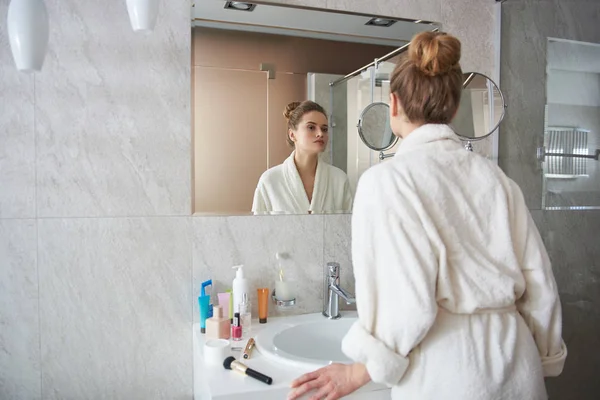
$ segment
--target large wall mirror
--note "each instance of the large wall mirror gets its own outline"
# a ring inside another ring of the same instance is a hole
[[[436,23],[259,3],[233,2],[218,0],[203,0],[194,3],[192,25],[193,177],[194,215],[260,215],[344,213],[351,211],[352,197],[360,174],[379,160],[379,152],[367,146],[360,140],[357,124],[365,107],[372,103],[388,101],[390,74],[396,62],[394,57],[387,57],[384,62],[374,62],[406,45],[415,33],[440,28]],[[318,153],[317,173],[314,182],[304,182],[289,161],[294,149],[290,142],[301,152],[309,148]],[[289,103],[310,100],[322,106],[325,112],[311,111],[291,139],[284,111]],[[302,132],[317,132],[313,143],[306,143]]]

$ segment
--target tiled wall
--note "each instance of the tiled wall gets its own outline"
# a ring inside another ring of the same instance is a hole
[[[187,399],[192,398],[192,328],[199,281],[208,276],[225,286],[233,276],[230,265],[244,262],[255,285],[268,283],[276,277],[273,256],[276,251],[288,252],[295,265],[301,299],[297,312],[319,311],[322,264],[333,259],[349,269],[350,217],[342,216],[191,218],[190,42],[189,2],[162,2],[155,33],[147,36],[132,33],[124,2],[72,2],[45,0],[50,16],[50,44],[43,71],[35,75],[18,74],[12,62],[5,25],[0,30],[0,399],[168,398]],[[311,0],[288,3],[439,21],[464,41],[464,67],[489,74],[493,71],[492,3],[475,0],[454,1],[380,0],[374,1]],[[0,1],[0,18],[5,18],[9,1]],[[346,287],[353,281],[347,269],[342,272]]]
[[[542,145],[544,130],[544,106],[546,102],[546,53],[547,37],[551,37],[600,43],[600,3],[586,0],[558,1],[548,0],[509,0],[502,5],[502,38],[501,87],[506,95],[509,107],[500,138],[500,165],[521,187],[548,249],[556,276],[563,307],[564,336],[569,352],[564,372],[559,378],[547,380],[550,399],[596,399],[600,390],[600,382],[595,375],[600,367],[600,353],[596,350],[600,345],[600,246],[598,238],[600,230],[600,211],[540,211],[542,194],[542,170],[535,157],[536,147]]]

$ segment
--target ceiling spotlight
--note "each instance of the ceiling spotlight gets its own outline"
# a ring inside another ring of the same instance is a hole
[[[382,27],[389,27],[396,23],[397,21],[392,19],[376,17],[371,19],[364,25],[368,25]]]
[[[254,10],[256,8],[256,4],[248,3],[244,2],[228,1],[225,5],[224,9],[231,9],[241,11],[246,11],[250,12]]]

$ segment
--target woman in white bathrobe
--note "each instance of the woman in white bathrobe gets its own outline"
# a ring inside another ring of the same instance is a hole
[[[267,170],[261,177],[256,188],[252,208],[253,214],[300,214],[346,213],[351,211],[353,198],[347,175],[341,170],[319,159],[319,155],[326,149],[329,140],[328,129],[328,122],[325,110],[317,103],[310,101],[289,103],[284,112],[288,127],[288,143],[294,150],[284,163]]]
[[[333,365],[301,377],[292,384],[291,400],[314,390],[313,399],[336,399],[351,393],[370,381],[386,384],[392,388],[392,398],[400,400],[539,400],[547,398],[543,378],[560,375],[568,352],[561,337],[561,309],[555,281],[547,253],[518,186],[493,163],[478,155],[464,150],[458,138],[448,125],[458,109],[462,84],[459,40],[446,34],[428,32],[417,35],[410,44],[408,55],[397,66],[391,77],[390,115],[393,132],[403,138],[394,159],[369,169],[361,177],[355,198],[352,226],[352,250],[356,288],[358,319],[343,340],[343,352],[357,363],[350,365]]]

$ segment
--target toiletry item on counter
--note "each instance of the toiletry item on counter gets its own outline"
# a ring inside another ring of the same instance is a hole
[[[199,303],[200,321],[201,333],[205,333],[206,324],[206,320],[212,317],[213,312],[210,295],[206,295],[206,287],[210,285],[212,289],[212,280],[207,280],[201,284],[201,293],[198,299]]]
[[[233,370],[239,373],[244,374],[260,381],[269,385],[271,385],[273,381],[272,378],[250,368],[238,361],[236,361],[234,357],[230,356],[224,360],[223,364],[224,368],[229,370]]]
[[[237,269],[235,278],[233,281],[233,310],[234,314],[239,312],[239,306],[242,300],[243,293],[249,293],[249,288],[248,283],[244,276],[243,265],[233,266],[233,269]]]
[[[233,289],[229,289],[229,290],[225,291],[230,294],[229,301],[229,315],[230,321],[233,325],[233,313],[234,315],[233,306]]]
[[[224,319],[225,318],[230,319],[230,323],[231,322],[230,309],[231,297],[231,293],[226,292],[224,293],[219,293],[217,294],[218,298],[219,306],[221,306],[223,310]]]
[[[251,356],[253,348],[254,350],[255,344],[255,340],[252,338],[251,337],[248,341],[243,353],[243,358],[245,359],[249,359]]]
[[[292,284],[284,279],[284,273],[283,262],[284,254],[277,252],[279,253],[274,254],[278,264],[279,276],[279,280],[275,282],[275,299],[282,301],[290,301],[295,299],[295,294],[294,289]]]
[[[206,321],[206,337],[213,339],[229,339],[230,337],[231,325],[229,319],[223,317],[223,310],[221,306],[214,306],[214,316]]]
[[[234,341],[238,341],[242,340],[242,327],[240,324],[240,314],[236,312],[235,314],[234,312],[234,321],[233,325],[231,329],[232,334],[232,338]]]
[[[275,296],[277,300],[286,301],[295,300],[295,294],[291,283],[283,280],[275,281]]]
[[[230,341],[223,339],[211,339],[206,341],[204,345],[203,358],[206,364],[211,365],[221,365],[224,359],[231,356]]]
[[[258,298],[258,303],[259,323],[262,324],[267,323],[268,310],[269,288],[257,288]]]
[[[251,335],[251,309],[250,304],[248,300],[248,294],[244,293],[242,297],[242,301],[240,305],[240,317],[242,329],[242,335],[244,339]]]

